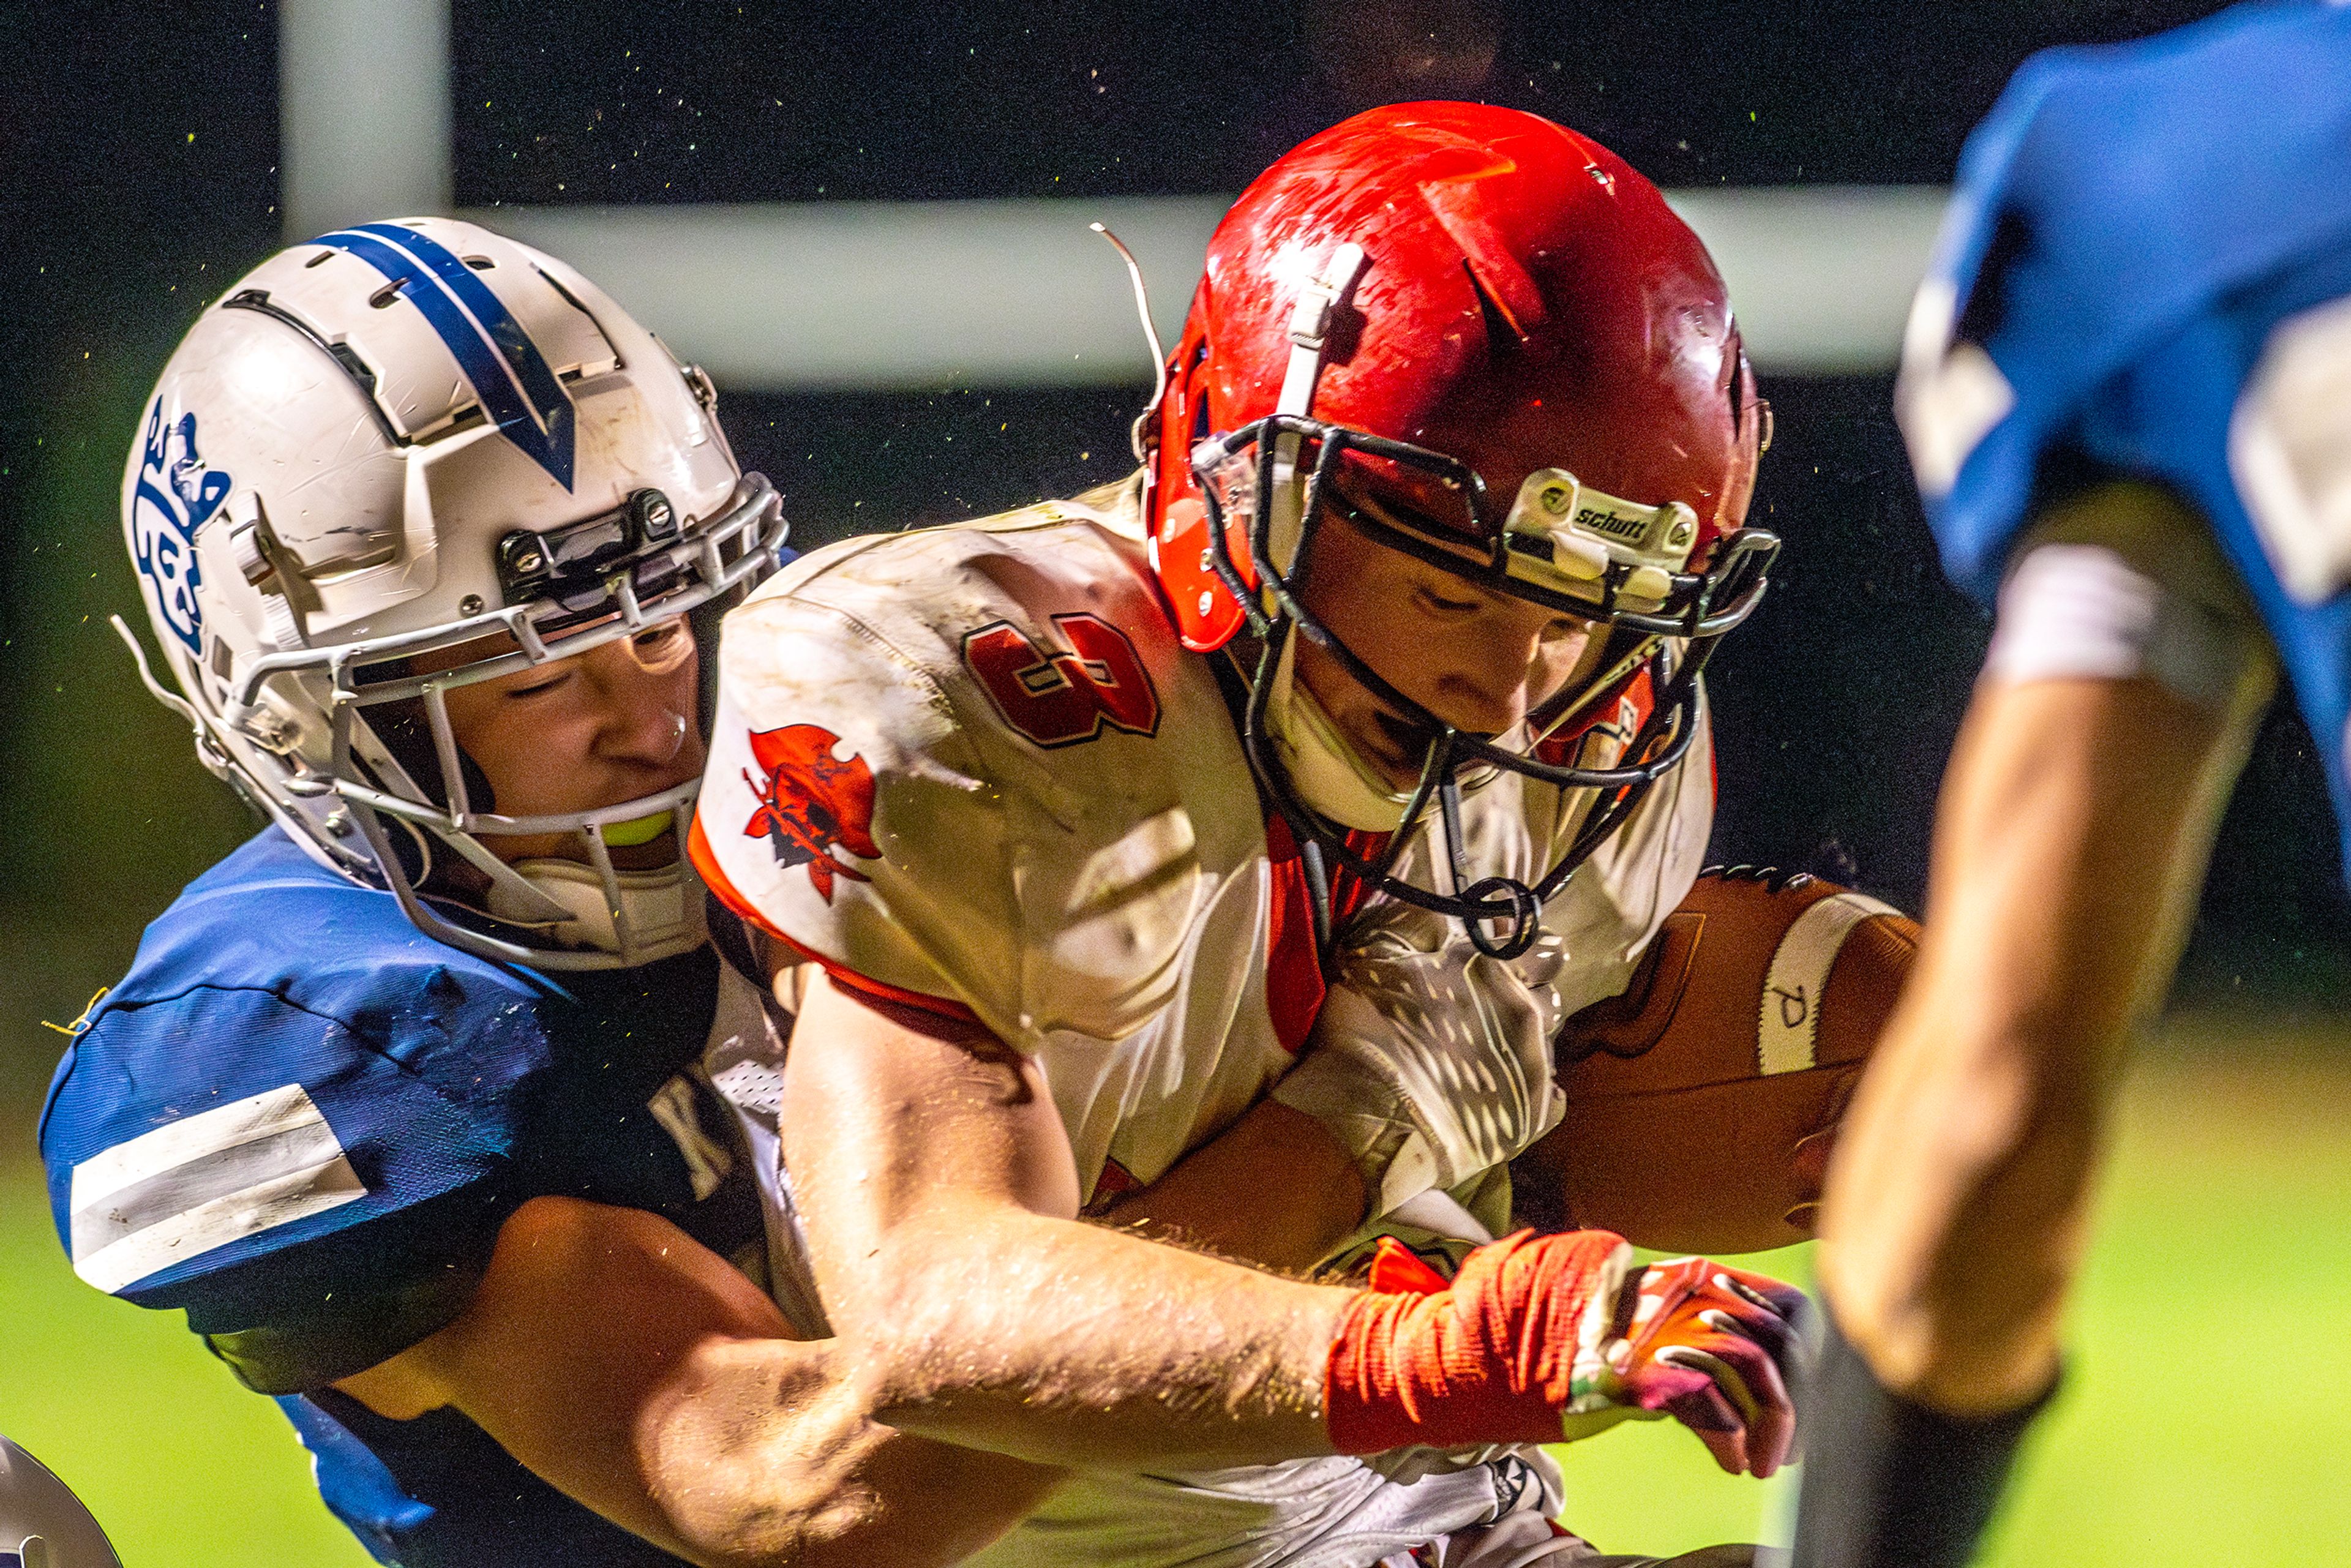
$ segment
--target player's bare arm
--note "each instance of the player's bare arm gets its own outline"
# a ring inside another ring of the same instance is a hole
[[[2342,235],[2351,183],[2336,83],[2351,57],[2351,21],[2340,6],[2245,7],[2157,39],[2036,57],[1970,139],[1949,215],[1913,311],[1896,403],[1929,522],[1954,582],[1998,610],[1992,646],[1946,779],[1938,811],[1922,956],[1830,1173],[1822,1270],[1832,1322],[1794,1556],[1801,1568],[1941,1568],[1965,1561],[1990,1519],[2024,1434],[2055,1382],[2064,1299],[2079,1263],[2113,1091],[2131,1034],[2158,1000],[2179,953],[2219,818],[2282,664],[2341,805],[2346,716],[2344,366],[2351,361]]]
[[[831,1342],[799,1340],[771,1301],[735,1270],[656,1215],[567,1198],[543,1197],[525,1206],[503,1227],[488,1271],[465,1313],[423,1343],[338,1385],[381,1415],[406,1420],[448,1406],[473,1419],[537,1474],[615,1522],[705,1568],[841,1563],[946,1564],[959,1560],[1011,1525],[1059,1477],[998,1455],[909,1439],[869,1420],[841,1374]]]
[[[1967,716],[1938,802],[1928,914],[1918,963],[1848,1120],[1824,1203],[1822,1276],[1844,1331],[1889,1387],[1937,1408],[1973,1416],[2011,1409],[2033,1398],[2054,1377],[2061,1310],[2083,1246],[2089,1190],[2122,1058],[2134,1031],[2158,1006],[2185,938],[2220,816],[2273,683],[2262,661],[2215,702],[2194,702],[2152,677],[2006,680],[1989,674]],[[2151,486],[2114,484],[2090,493],[2045,520],[2040,537],[2199,538],[2203,525]]]
[[[1157,1181],[1102,1208],[1094,1217],[1106,1225],[1134,1228],[1144,1235],[1284,1272],[1302,1273],[1319,1265],[1366,1218],[1367,1185],[1359,1164],[1321,1120],[1269,1099],[1253,1107],[1226,1133],[1190,1154]]]
[[[913,1431],[1060,1463],[1178,1460],[1236,1463],[1332,1451],[1320,1415],[1323,1364],[1350,1291],[1272,1277],[1077,1220],[1079,1189],[1063,1128],[1035,1065],[975,1027],[868,1004],[820,976],[810,984],[785,1084],[786,1161],[805,1197],[804,1220],[829,1314],[857,1353],[877,1417]]]
[[[801,1340],[766,1295],[695,1240],[653,1215],[566,1198],[538,1198],[508,1220],[482,1284],[465,1315],[419,1345],[338,1385],[381,1414],[405,1420],[446,1406],[470,1416],[536,1472],[611,1520],[699,1564],[946,1563],[958,1561],[1020,1519],[1061,1473],[989,1451],[928,1441],[879,1424],[848,1380],[834,1342]],[[1353,1163],[1315,1120],[1269,1101],[1157,1182],[1114,1205],[1102,1218],[1276,1267],[1309,1268],[1362,1220],[1363,1188]]]
[[[1154,1182],[1092,1208],[1089,1217],[1102,1223],[1280,1271],[1302,1273],[1312,1269],[1364,1222],[1370,1196],[1362,1163],[1322,1120],[1270,1098],[1250,1107],[1230,1128],[1190,1153]],[[821,968],[792,962],[790,954],[760,933],[749,934],[754,956],[769,966],[779,1001],[796,1016],[804,1009],[809,987]],[[897,1020],[960,1037],[947,1023],[899,1012]],[[1327,1043],[1318,1030],[1316,1049]]]
[[[901,1428],[1056,1464],[1239,1463],[1413,1442],[1522,1441],[1601,1430],[1641,1406],[1628,1385],[1577,1400],[1570,1371],[1593,1296],[1622,1292],[1623,1305],[1600,1318],[1646,1323],[1615,1358],[1629,1386],[1691,1321],[1708,1320],[1704,1355],[1686,1364],[1668,1352],[1655,1365],[1686,1367],[1652,1409],[1675,1406],[1728,1469],[1772,1470],[1793,1437],[1777,1364],[1794,1350],[1770,1283],[1707,1264],[1687,1278],[1626,1273],[1623,1242],[1603,1232],[1514,1239],[1482,1250],[1448,1291],[1435,1276],[1406,1290],[1349,1291],[1278,1278],[1075,1221],[1075,1187],[1065,1141],[1033,1064],[967,1026],[935,1024],[911,1009],[877,1006],[820,977],[807,988],[802,1038],[829,1044],[795,1049],[787,1075],[786,1159],[809,1193],[806,1219],[821,1288],[877,1417]],[[1448,1342],[1459,1356],[1435,1385],[1421,1360]],[[1400,1399],[1437,1405],[1425,1415],[1395,1409]]]

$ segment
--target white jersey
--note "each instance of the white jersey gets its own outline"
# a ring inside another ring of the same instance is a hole
[[[726,620],[713,752],[693,834],[696,857],[722,898],[849,984],[975,1019],[1039,1062],[1068,1131],[1082,1190],[1153,1180],[1254,1102],[1302,1044],[1322,991],[1301,870],[1278,820],[1272,834],[1208,659],[1183,650],[1157,597],[1132,483],[983,521],[842,542],[789,565]],[[1621,991],[1651,934],[1689,889],[1703,856],[1712,805],[1710,754],[1702,734],[1686,763],[1663,782],[1543,911],[1566,960],[1552,978],[1563,1013]],[[1580,802],[1509,775],[1466,797],[1469,848],[1479,868],[1531,879],[1545,866]]]
[[[1234,1121],[1289,1066],[1324,996],[1303,869],[1279,818],[1270,828],[1208,659],[1183,649],[1158,597],[1133,482],[975,523],[845,541],[788,566],[726,620],[711,762],[692,833],[695,860],[722,900],[852,988],[976,1020],[1038,1062],[1063,1122],[1088,1203],[1152,1180]],[[1514,1509],[1557,1507],[1557,1471],[1533,1450],[1401,1480],[1344,1458],[1194,1477],[1102,1476],[1072,1481],[980,1562],[1352,1567]],[[1650,795],[1543,914],[1563,959],[1550,978],[1562,1015],[1621,991],[1648,939],[1696,879],[1713,805],[1709,749],[1702,732],[1685,764]],[[1547,866],[1587,802],[1507,775],[1466,797],[1469,846],[1482,870],[1531,879]],[[1353,922],[1382,918],[1376,899]]]

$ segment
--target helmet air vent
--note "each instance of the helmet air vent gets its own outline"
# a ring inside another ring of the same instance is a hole
[[[395,445],[410,445],[409,440],[395,429],[378,400],[378,380],[372,369],[349,341],[330,340],[307,319],[273,300],[266,289],[250,288],[237,292],[222,302],[222,308],[250,310],[270,317],[298,332],[333,360],[366,399],[371,415],[383,435]],[[326,251],[305,267],[331,256],[335,252]]]
[[[591,309],[557,277],[542,268],[534,268],[553,291],[585,319],[592,331],[595,348],[601,353],[580,344],[576,352],[565,355],[553,342],[542,343],[542,350],[549,352],[559,380],[567,383],[590,376],[599,376],[624,367],[624,361]]]

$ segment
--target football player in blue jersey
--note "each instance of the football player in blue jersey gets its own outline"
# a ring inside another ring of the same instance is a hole
[[[2351,685],[2351,7],[2293,0],[2241,5],[2191,27],[2122,47],[2058,50],[2029,61],[1967,147],[1953,207],[1913,319],[1897,408],[1949,571],[1998,611],[1992,648],[1944,782],[1919,965],[1847,1121],[1827,1191],[1820,1273],[1834,1321],[1802,1506],[1797,1559],[1803,1568],[1927,1568],[1964,1560],[1991,1512],[2020,1437],[2057,1381],[2064,1300],[2085,1245],[2087,1196],[2127,1038],[2160,1000],[2182,946],[2220,816],[2282,665],[2319,748],[2338,813],[2351,826],[2346,739]]]
[[[57,1228],[83,1280],[143,1307],[178,1311],[245,1385],[276,1397],[311,1451],[325,1500],[381,1562],[420,1565],[945,1564],[969,1556],[1032,1511],[1065,1471],[904,1436],[871,1419],[874,1390],[829,1338],[777,1147],[785,1013],[743,974],[766,972],[761,954],[716,955],[680,840],[705,758],[705,632],[785,552],[776,494],[737,466],[712,414],[712,389],[576,271],[466,223],[420,218],[343,229],[272,257],[205,310],[167,365],[143,415],[123,483],[123,524],[152,625],[177,688],[149,687],[191,725],[200,758],[269,819],[266,830],[193,883],[149,930],[130,973],[90,1012],[54,1081],[40,1131]],[[1363,1218],[1367,1187],[1350,1153],[1303,1113],[1270,1100],[1102,1216],[1270,1265],[1309,1262]],[[1493,1141],[1496,1101],[1415,1108],[1401,1083],[1456,1084],[1520,1044],[1431,1019],[1333,1060],[1332,1116],[1405,1116],[1453,1153]],[[1303,1550],[1328,1563],[1426,1522],[1427,1490],[1526,1525],[1541,1500],[1497,1460],[1456,1478],[1374,1475],[1346,1534],[1328,1496]],[[1284,1537],[1255,1541],[1253,1560],[1284,1560]],[[1381,1044],[1423,1067],[1399,1080]]]
[[[796,1250],[773,1136],[784,1019],[705,941],[702,894],[678,849],[705,755],[698,630],[777,563],[786,533],[773,488],[739,470],[712,414],[712,389],[584,278],[550,257],[464,223],[425,219],[338,231],[268,260],[204,313],[161,376],[124,477],[124,525],[149,614],[179,689],[150,686],[192,725],[201,758],[270,819],[268,828],[195,882],[150,929],[130,973],[94,1009],[55,1078],[40,1134],[58,1228],[85,1281],[142,1306],[177,1310],[246,1385],[277,1399],[313,1453],[325,1500],[381,1561],[420,1564],[952,1561],[1011,1522],[1050,1472],[901,1438],[867,1421],[831,1367]]]

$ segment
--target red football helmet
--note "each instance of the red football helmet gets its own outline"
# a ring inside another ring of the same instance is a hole
[[[1301,144],[1252,184],[1221,222],[1161,393],[1138,429],[1147,453],[1152,558],[1186,646],[1210,653],[1249,632],[1257,666],[1242,729],[1251,768],[1300,840],[1397,897],[1462,919],[1482,948],[1513,954],[1533,940],[1540,907],[1687,750],[1696,733],[1698,674],[1714,642],[1754,609],[1779,541],[1743,522],[1768,425],[1719,275],[1701,244],[1648,182],[1596,142],[1531,114],[1478,104],[1433,102],[1386,107],[1357,116]],[[1461,732],[1405,696],[1317,622],[1296,591],[1323,515],[1334,508],[1369,537],[1486,588],[1586,620],[1607,637],[1596,676],[1539,705],[1521,733],[1493,737]],[[1283,732],[1293,633],[1302,632],[1399,716],[1434,734],[1417,789],[1375,822],[1303,787]],[[1499,769],[1600,795],[1570,850],[1532,883],[1475,875],[1466,864],[1450,794]],[[1612,767],[1577,767],[1570,737],[1644,675],[1656,695],[1651,716]],[[1397,854],[1433,800],[1440,806],[1458,896],[1411,885],[1392,875]],[[1395,829],[1382,852],[1357,853],[1347,827]]]

